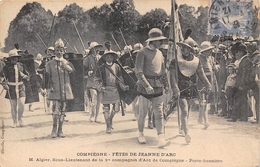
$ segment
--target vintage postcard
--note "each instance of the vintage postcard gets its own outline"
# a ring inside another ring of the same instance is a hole
[[[217,167],[260,167],[260,126],[259,122],[260,74],[260,0],[86,0],[0,0],[0,122],[1,126],[0,149],[0,167],[53,167],[110,166],[150,166]]]

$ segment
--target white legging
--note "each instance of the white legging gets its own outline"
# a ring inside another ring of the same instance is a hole
[[[16,99],[12,99],[10,100],[11,106],[11,114],[14,122],[17,122],[17,111],[18,113],[18,120],[21,120],[22,114],[23,116],[24,109],[25,97],[23,97]]]

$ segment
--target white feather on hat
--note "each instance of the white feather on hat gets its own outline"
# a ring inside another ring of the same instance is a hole
[[[60,38],[58,38],[55,43],[55,48],[61,47],[59,48],[65,48],[65,46],[63,40]]]

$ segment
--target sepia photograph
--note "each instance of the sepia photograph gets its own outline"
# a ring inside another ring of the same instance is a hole
[[[81,167],[85,166],[124,167],[146,166],[151,167],[163,166],[198,167],[260,167],[260,4],[260,0],[85,0],[0,0],[0,109],[1,139],[0,167]]]

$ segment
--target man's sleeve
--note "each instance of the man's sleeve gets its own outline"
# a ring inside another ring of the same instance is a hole
[[[141,51],[139,51],[137,55],[136,62],[136,66],[135,70],[136,76],[140,84],[146,89],[152,86],[150,84],[145,77],[143,72],[144,64],[144,56],[145,56],[143,52]]]

